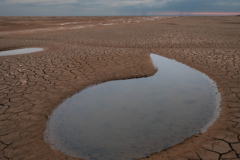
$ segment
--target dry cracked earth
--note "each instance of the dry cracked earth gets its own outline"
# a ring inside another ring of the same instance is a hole
[[[240,59],[240,18],[236,16],[230,17],[182,17],[136,23],[125,25],[117,25],[70,30],[31,33],[27,34],[9,34],[0,36],[0,50],[4,50],[29,47],[43,47],[44,51],[30,54],[0,57],[0,160],[17,159],[59,159],[76,159],[53,150],[44,142],[43,135],[48,117],[54,108],[68,97],[91,85],[112,80],[135,78],[153,75],[156,71],[150,60],[150,53],[155,53],[178,61],[207,74],[211,78],[215,81],[222,98],[220,106],[222,110],[218,119],[206,132],[199,135],[195,135],[172,147],[139,159],[154,160],[168,160],[172,159],[185,160],[233,160],[240,159]],[[0,27],[10,25],[11,18],[1,17]]]

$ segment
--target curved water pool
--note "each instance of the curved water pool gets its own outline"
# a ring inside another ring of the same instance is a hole
[[[64,153],[72,156],[90,160],[128,160],[141,157],[151,153],[159,151],[180,142],[194,134],[201,132],[215,120],[219,111],[220,95],[217,90],[216,84],[206,75],[174,60],[168,59],[151,53],[151,58],[155,67],[159,70],[151,77],[135,79],[112,81],[90,87],[80,92],[65,100],[51,115],[46,129],[44,133],[45,141],[53,147]]]

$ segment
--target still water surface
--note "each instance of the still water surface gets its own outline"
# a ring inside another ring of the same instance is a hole
[[[20,54],[26,54],[36,52],[41,51],[44,49],[42,48],[25,48],[23,49],[17,49],[13,50],[3,51],[0,52],[0,56],[17,55]]]
[[[183,64],[177,62],[157,55],[151,54],[151,58],[158,71],[151,77],[135,79],[112,81],[90,87],[74,95],[66,100],[52,113],[45,132],[45,141],[51,144],[52,147],[64,153],[72,156],[90,160],[128,160],[145,156],[150,153],[159,151],[182,141],[186,138],[200,131],[212,119],[218,105],[220,98],[216,86],[212,80],[202,73]]]

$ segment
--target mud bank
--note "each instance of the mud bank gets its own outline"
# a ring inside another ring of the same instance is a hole
[[[40,53],[11,56],[4,56],[0,57],[1,74],[0,85],[0,158],[5,159],[73,159],[68,156],[51,149],[48,144],[44,143],[43,134],[49,115],[54,107],[60,104],[62,100],[91,85],[112,80],[151,76],[156,72],[149,57],[149,53],[155,53],[181,62],[206,74],[217,83],[218,89],[222,96],[220,117],[206,132],[200,135],[194,135],[183,142],[163,151],[151,154],[142,159],[183,159],[237,159],[240,153],[240,143],[239,139],[240,131],[240,100],[239,64],[240,56],[240,31],[237,17],[179,17],[157,21],[150,21],[125,25],[110,25],[106,27],[100,27],[52,32],[1,35],[0,40],[0,50],[14,49],[27,47],[48,48]],[[62,20],[60,24],[70,22]]]

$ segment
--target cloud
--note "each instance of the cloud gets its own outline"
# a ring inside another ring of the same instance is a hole
[[[23,16],[34,15],[39,16],[43,15],[66,16],[93,16],[95,15],[100,16],[123,15],[149,15],[149,13],[167,13],[165,12],[172,13],[184,13],[189,12],[193,13],[212,12],[239,12],[240,4],[240,0],[187,0],[86,0],[23,0],[0,0],[0,16],[9,15],[16,15]]]
[[[134,6],[143,5],[147,7],[153,6],[156,5],[163,5],[169,2],[174,0],[90,0],[86,1],[82,0],[44,0],[1,0],[0,2],[2,1],[6,4],[30,4],[28,3],[37,4],[47,5],[66,4],[78,4],[78,6],[94,6],[96,5],[108,7],[115,7],[117,8],[125,6]],[[176,0],[174,1],[178,1],[180,0]]]
[[[108,3],[110,7],[117,7],[130,6],[146,5],[145,6],[153,5],[154,1],[155,0],[131,0],[133,1],[128,0],[118,1],[114,0],[116,1],[109,1],[109,3]]]
[[[165,1],[159,0],[155,0],[155,3],[150,7],[146,6],[136,7],[133,6],[129,7],[118,8],[124,11],[141,12],[142,14],[149,15],[153,15],[153,13],[158,13],[158,15],[162,15],[159,13],[165,13],[163,14],[169,13],[174,14],[179,14],[188,12],[193,13],[200,12],[198,13],[207,12],[239,12],[240,4],[239,0],[231,0],[227,1],[223,0],[169,0]]]
[[[240,8],[240,2],[238,1],[233,2],[235,1],[221,1],[219,2],[214,2],[213,1],[214,5],[223,6],[239,6]]]
[[[6,1],[5,2],[5,3],[10,4],[21,4],[32,3],[43,4],[47,5],[56,4],[66,4],[77,3],[77,0],[66,0],[68,1],[64,0],[8,0]]]

